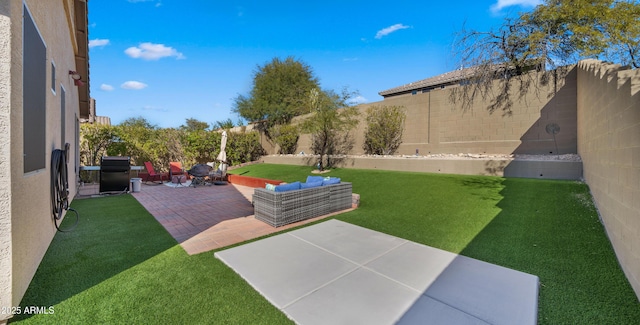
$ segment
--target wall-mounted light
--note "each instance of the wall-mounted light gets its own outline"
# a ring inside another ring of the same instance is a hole
[[[74,81],[74,84],[77,86],[83,86],[84,84],[84,82],[82,80],[82,76],[78,73],[75,71],[71,71],[70,69],[69,74]]]

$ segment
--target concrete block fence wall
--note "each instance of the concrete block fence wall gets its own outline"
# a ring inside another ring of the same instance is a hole
[[[351,154],[358,155],[364,153],[363,145],[366,128],[365,117],[370,106],[403,106],[406,113],[406,120],[403,135],[403,142],[396,154],[413,155],[417,149],[420,155],[469,153],[506,154],[518,153],[527,154],[566,154],[577,153],[576,128],[576,70],[573,66],[567,68],[565,77],[560,77],[537,89],[533,85],[525,96],[512,95],[513,103],[510,113],[499,111],[491,113],[486,108],[491,104],[490,100],[476,100],[471,108],[466,110],[460,105],[453,105],[449,99],[451,89],[457,85],[420,92],[389,97],[381,101],[359,105],[360,123],[352,132],[354,146]],[[297,152],[311,153],[311,136],[303,133],[299,139]],[[278,148],[263,135],[260,141],[268,154],[278,154]],[[559,125],[561,131],[556,135],[557,151],[553,135],[546,132],[546,126],[552,123]],[[301,116],[294,119],[292,123],[297,123],[308,116]],[[518,89],[517,81],[513,81],[512,89]],[[539,80],[539,76],[533,78]]]
[[[604,224],[621,266],[639,298],[640,298],[640,70],[631,70],[618,65],[608,64],[595,60],[586,60],[579,63],[577,102],[578,151],[583,161],[584,178],[589,186]]]

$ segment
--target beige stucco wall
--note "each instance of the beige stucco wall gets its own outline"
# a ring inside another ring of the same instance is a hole
[[[11,102],[11,85],[10,81],[11,61],[11,55],[10,36],[11,24],[9,3],[5,1],[0,1],[0,307],[12,305],[11,293],[12,281],[12,269],[11,198],[11,175],[10,168],[11,164],[9,159],[10,147],[10,133],[8,127],[10,124]],[[0,315],[0,324],[5,317],[6,316]]]
[[[516,153],[541,154],[557,154],[552,135],[548,134],[545,129],[548,123],[557,123],[560,127],[560,132],[556,136],[559,154],[577,153],[576,126],[576,67],[570,67],[565,77],[538,88],[532,86],[527,95],[521,98],[513,94],[514,103],[510,114],[505,114],[501,111],[490,113],[487,109],[489,101],[476,100],[471,109],[464,111],[460,105],[453,105],[449,99],[452,85],[442,89],[434,89],[426,93],[409,94],[385,98],[383,101],[359,105],[361,122],[353,132],[355,143],[352,154],[362,154],[366,125],[362,121],[366,116],[368,107],[375,106],[404,106],[406,118],[403,141],[396,154],[412,155],[417,149],[421,155],[444,153],[454,154],[463,153],[509,154]],[[298,152],[310,153],[310,135],[302,135],[298,143]],[[277,153],[277,148],[263,137],[263,145],[268,154]],[[519,84],[514,84],[512,88],[517,88]],[[305,117],[300,117],[293,120],[297,121]]]
[[[578,151],[583,160],[584,177],[590,188],[609,237],[624,271],[640,299],[640,70],[628,70],[612,64],[607,64],[594,60],[586,60],[579,63],[578,76]]]
[[[58,1],[20,0],[0,1],[0,68],[0,152],[0,213],[1,232],[11,230],[7,236],[0,235],[0,260],[1,272],[9,275],[0,277],[0,300],[3,306],[17,306],[26,290],[56,231],[52,220],[50,204],[50,159],[52,150],[63,148],[61,137],[60,87],[64,87],[66,93],[65,134],[66,142],[75,143],[75,125],[78,114],[78,92],[68,74],[68,70],[75,70],[75,58],[69,24],[73,22],[73,0]],[[22,108],[22,18],[23,2],[27,6],[45,43],[47,59],[46,138],[47,148],[45,169],[25,174],[23,170],[23,125],[28,125],[28,121],[23,121]],[[51,90],[51,64],[53,60],[56,68],[55,92]],[[75,179],[75,163],[72,158],[68,166],[70,172],[69,179],[72,185]],[[70,197],[75,196],[75,186],[71,186]],[[12,285],[7,287],[7,277]],[[0,321],[7,316],[0,314]],[[74,158],[75,153],[70,153],[69,157]]]

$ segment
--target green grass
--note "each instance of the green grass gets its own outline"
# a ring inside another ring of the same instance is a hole
[[[592,203],[587,186],[579,182],[514,179],[480,176],[441,175],[370,170],[336,169],[327,174],[352,182],[354,192],[362,195],[360,208],[335,218],[354,224],[539,276],[541,282],[538,319],[540,324],[635,324],[640,317],[640,304],[621,270]],[[23,319],[27,323],[202,323],[275,324],[290,321],[210,252],[189,257],[155,220],[130,195],[106,198],[74,201],[72,206],[80,212],[81,222],[74,232],[57,234],[21,304],[25,306],[54,306],[56,313]],[[288,181],[303,180],[310,174],[310,167],[258,164],[236,169],[230,173]]]
[[[189,256],[151,215],[130,195],[94,199],[76,200],[71,204],[79,213],[81,218],[78,226],[73,232],[56,234],[20,306],[54,306],[54,314],[39,315],[24,319],[19,323],[54,324],[267,324],[289,323],[288,319],[238,276],[210,253]]]

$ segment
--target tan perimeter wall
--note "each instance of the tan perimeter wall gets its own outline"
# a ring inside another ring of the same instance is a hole
[[[566,76],[537,90],[532,85],[530,93],[521,98],[514,94],[511,114],[505,114],[501,111],[490,113],[487,109],[489,101],[477,100],[471,109],[464,111],[460,105],[453,105],[449,99],[452,86],[413,95],[409,94],[386,98],[382,101],[359,105],[361,123],[353,133],[355,145],[351,154],[364,154],[363,146],[366,127],[363,121],[366,116],[368,108],[372,106],[403,106],[406,112],[406,120],[402,144],[396,154],[413,155],[418,150],[420,155],[445,153],[450,154],[466,153],[483,154],[510,154],[515,153],[538,154],[558,154],[577,153],[576,126],[576,68],[570,67]],[[310,135],[302,135],[298,143],[298,152],[310,153]],[[560,131],[556,136],[558,153],[552,136],[546,132],[546,126],[551,123],[560,125]],[[263,146],[269,155],[277,153],[277,148],[263,137]],[[517,89],[517,82],[512,88]]]
[[[624,271],[639,298],[640,298],[640,70],[628,70],[617,65],[607,64],[594,60],[580,61],[578,72],[578,151],[583,161],[584,177],[589,186],[611,242]]]
[[[0,273],[0,307],[18,306],[56,231],[51,212],[50,195],[51,180],[50,167],[51,154],[53,150],[63,148],[62,135],[64,131],[65,142],[71,143],[72,150],[76,149],[75,128],[79,113],[78,90],[69,77],[68,70],[76,70],[74,47],[72,39],[73,21],[73,0],[55,1],[27,0],[0,1]],[[45,168],[24,174],[23,149],[23,130],[30,122],[23,120],[23,85],[22,81],[23,65],[23,3],[27,6],[46,47],[46,76],[47,80],[46,99],[46,147]],[[71,152],[68,166],[70,183],[75,184],[75,152]],[[62,130],[61,96],[63,87],[65,91],[65,129]],[[52,61],[56,66],[55,90],[52,90]],[[71,198],[75,196],[76,189],[74,185],[69,189]],[[0,323],[9,316],[0,314]]]

